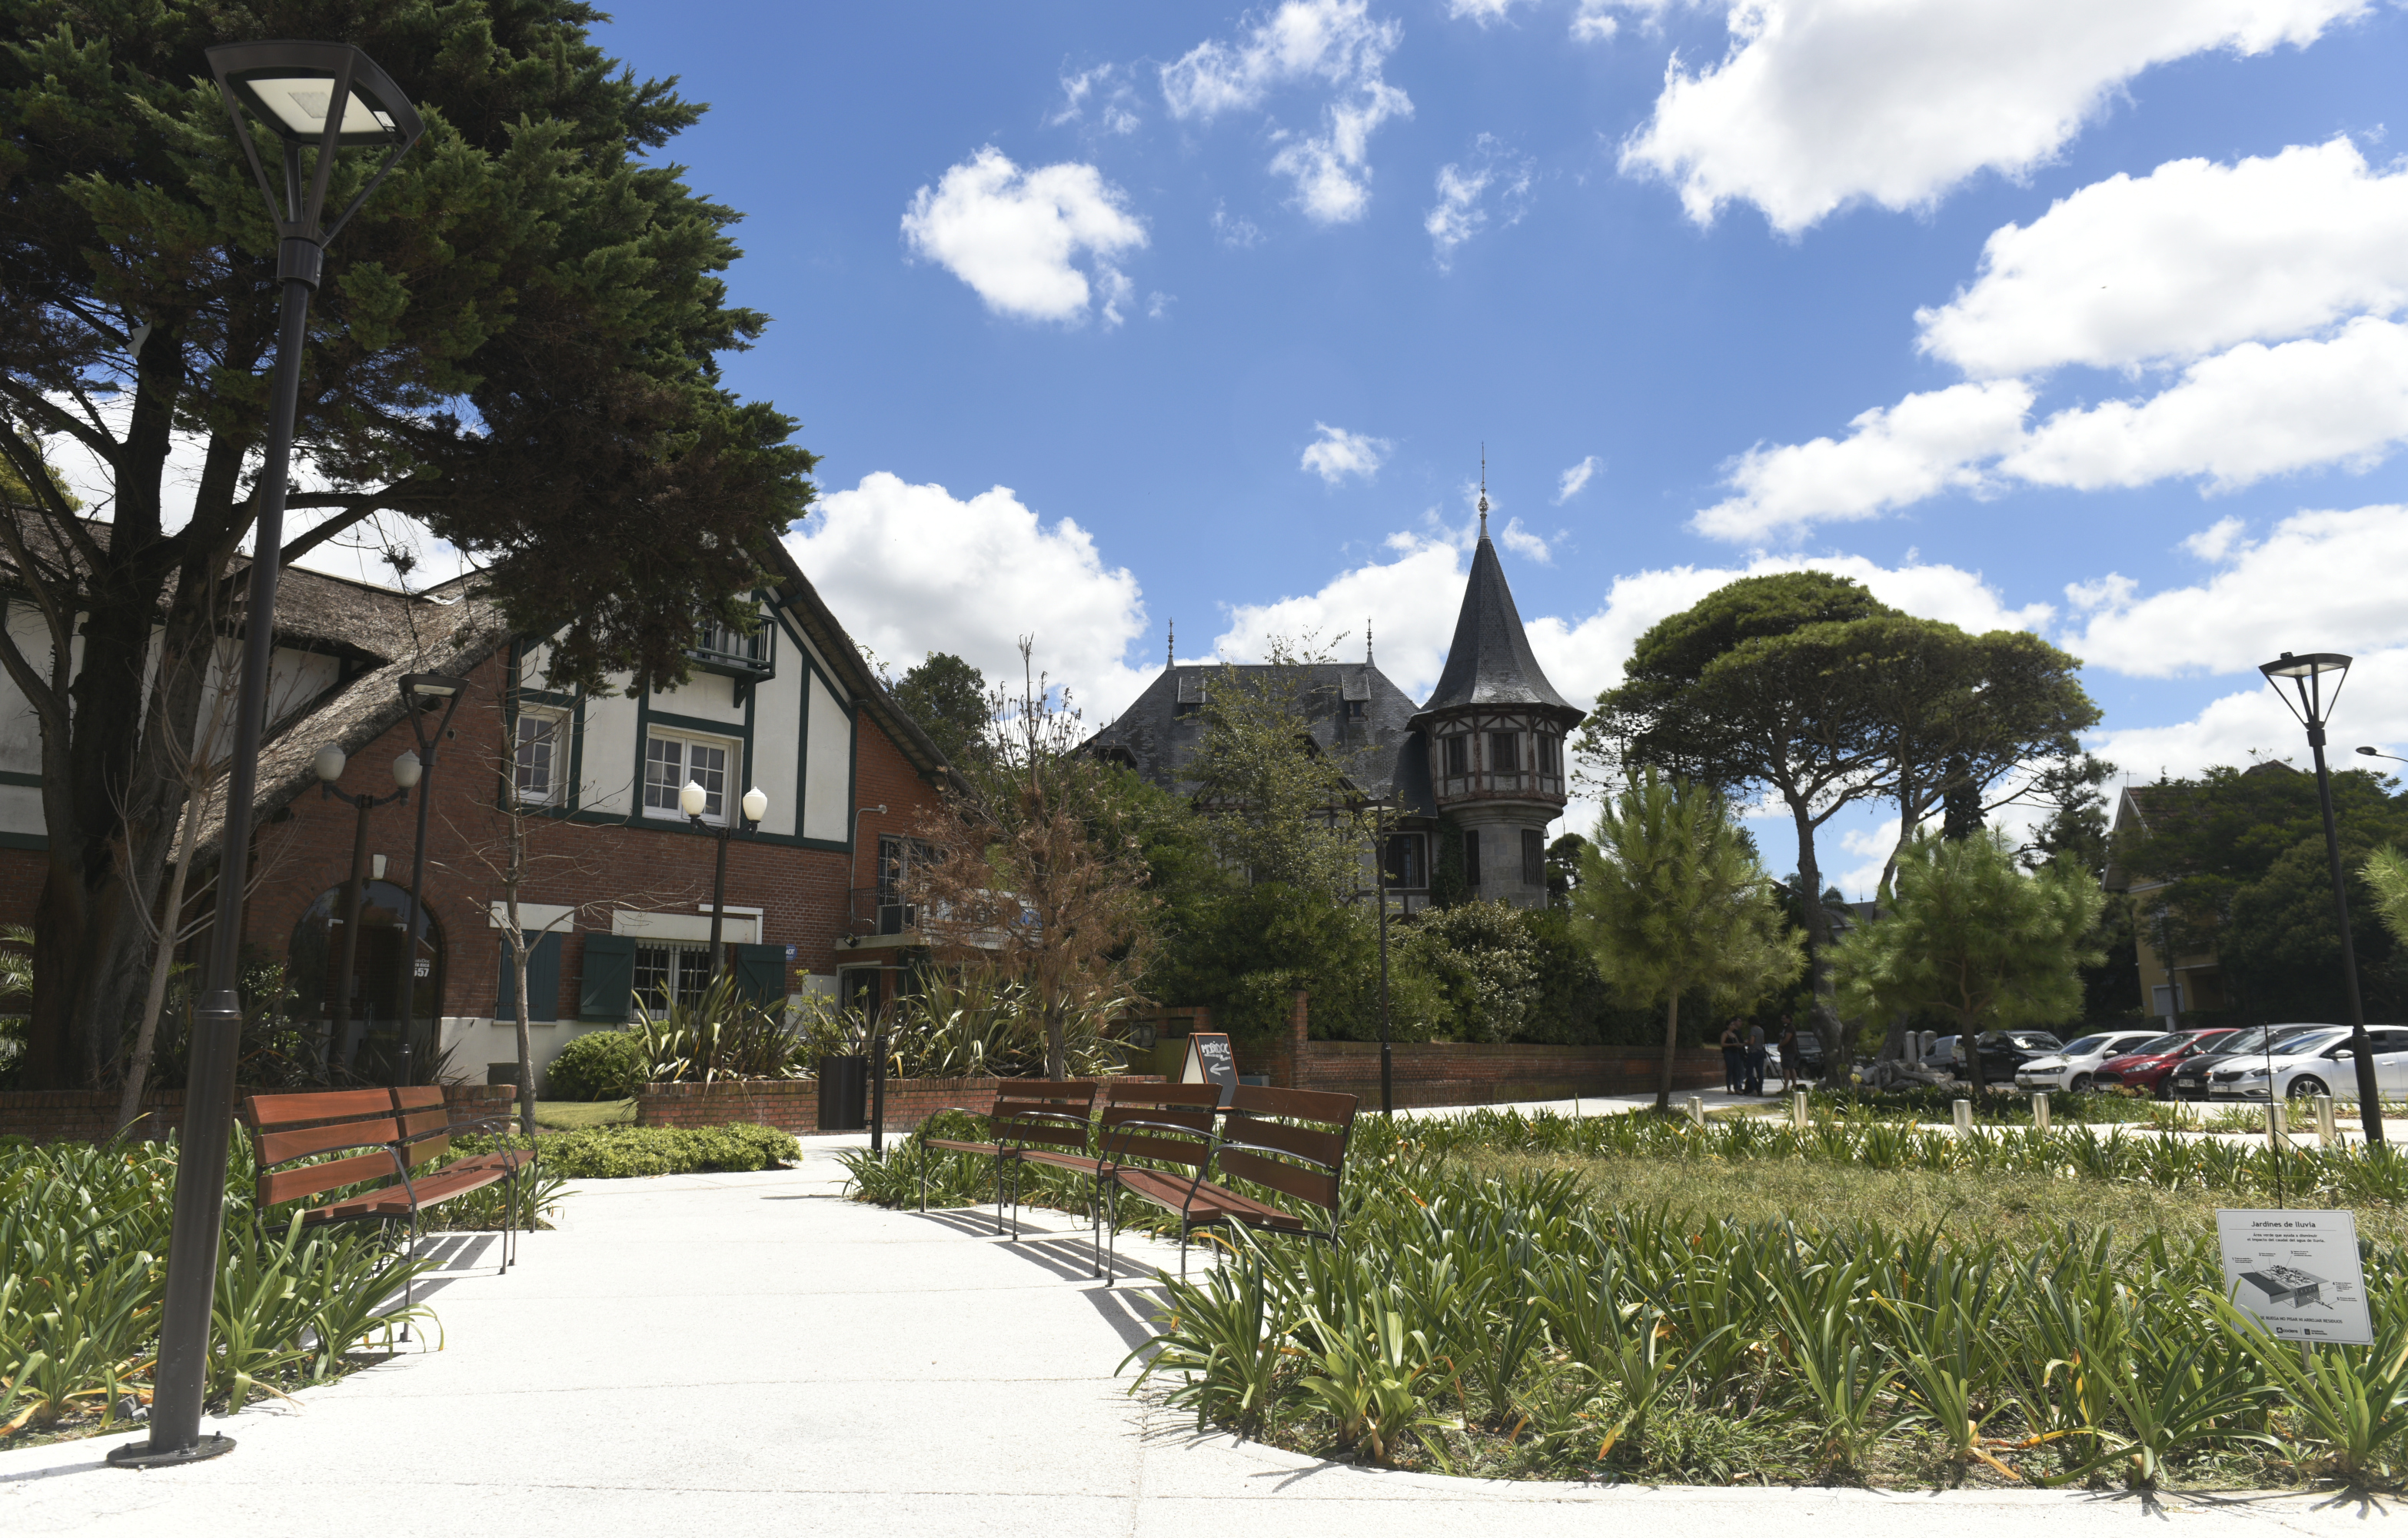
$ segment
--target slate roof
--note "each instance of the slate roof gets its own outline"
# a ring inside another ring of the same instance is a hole
[[[1409,725],[1415,712],[1414,702],[1370,663],[1312,664],[1296,669],[1306,675],[1309,726],[1315,743],[1345,769],[1351,781],[1369,797],[1395,797],[1405,812],[1435,816],[1437,808],[1428,779],[1426,740]],[[1182,795],[1194,795],[1199,785],[1183,771],[1206,733],[1201,703],[1225,670],[1244,677],[1272,673],[1270,665],[1176,665],[1163,672],[1115,720],[1089,739],[1086,748],[1108,756],[1122,756],[1154,784]],[[1361,699],[1365,712],[1358,718],[1348,717],[1341,704]],[[1182,714],[1182,701],[1193,708]]]
[[[1467,706],[1536,706],[1558,713],[1567,730],[1587,713],[1556,693],[1535,659],[1498,559],[1484,525],[1445,666],[1434,694],[1412,721],[1418,727],[1434,712]]]

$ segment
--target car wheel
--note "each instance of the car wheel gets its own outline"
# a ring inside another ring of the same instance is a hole
[[[2074,1075],[2069,1085],[2069,1092],[2075,1094],[2086,1093],[2092,1087],[2092,1077],[2087,1073]]]
[[[2170,1102],[2175,1100],[2170,1080],[2161,1079],[2155,1087],[2153,1094],[2157,1101]]]
[[[2306,1100],[2329,1094],[2328,1086],[2319,1079],[2307,1075],[2301,1075],[2292,1081],[2287,1090],[2288,1097],[2294,1100]]]

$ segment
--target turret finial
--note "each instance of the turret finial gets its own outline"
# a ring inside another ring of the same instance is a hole
[[[1175,617],[1168,622],[1166,666],[1167,670],[1175,666]]]
[[[1481,450],[1481,475],[1478,509],[1480,519],[1480,539],[1484,541],[1487,538],[1486,518],[1489,507],[1485,492],[1485,461],[1484,441]]]
[[[1373,632],[1371,620],[1367,616],[1366,640],[1366,658],[1367,666],[1373,666]]]

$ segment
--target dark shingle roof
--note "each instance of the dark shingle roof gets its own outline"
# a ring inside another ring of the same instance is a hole
[[[1567,728],[1586,714],[1554,690],[1535,658],[1493,545],[1484,532],[1479,541],[1447,661],[1434,694],[1416,715],[1414,724],[1435,712],[1464,706],[1508,705],[1538,706],[1560,712]]]
[[[1308,664],[1293,668],[1304,676],[1310,731],[1322,751],[1340,764],[1355,785],[1369,797],[1395,796],[1405,812],[1435,815],[1424,738],[1408,725],[1414,712],[1413,701],[1369,663]],[[1119,716],[1087,741],[1088,750],[1124,758],[1154,784],[1184,795],[1199,788],[1185,769],[1206,732],[1201,702],[1226,670],[1243,677],[1269,674],[1271,665],[1210,665],[1174,666],[1159,675]],[[1343,703],[1354,699],[1364,704],[1361,717],[1349,716]]]

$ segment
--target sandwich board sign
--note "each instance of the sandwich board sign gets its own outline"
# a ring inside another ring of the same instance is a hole
[[[2216,1217],[2226,1292],[2237,1307],[2254,1316],[2273,1335],[2283,1340],[2371,1345],[2372,1335],[2353,1212],[2344,1211],[2280,1210],[2218,1210]]]
[[[1225,1033],[1198,1033],[1190,1036],[1181,1082],[1190,1084],[1210,1083],[1220,1087],[1220,1105],[1228,1105],[1239,1082],[1230,1042]]]

